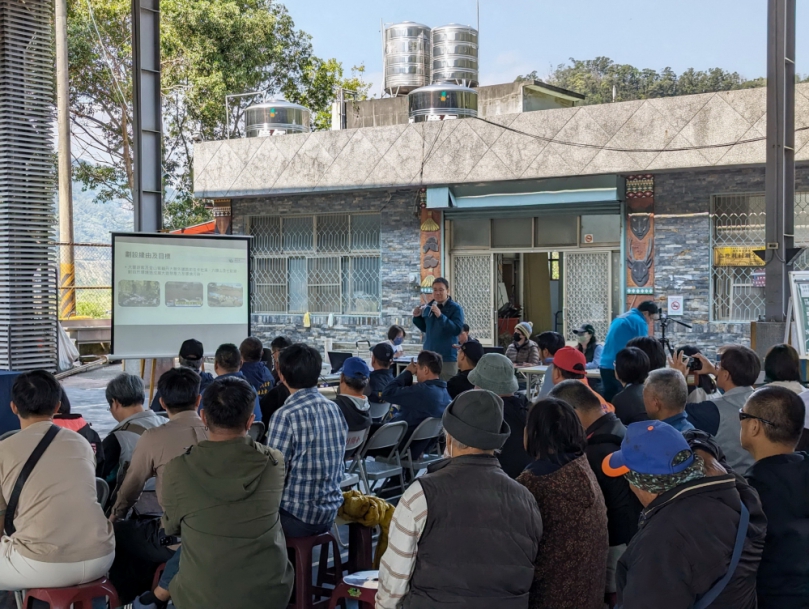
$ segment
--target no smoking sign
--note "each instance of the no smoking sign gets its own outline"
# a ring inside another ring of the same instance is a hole
[[[668,296],[668,316],[682,316],[684,307],[683,296]]]

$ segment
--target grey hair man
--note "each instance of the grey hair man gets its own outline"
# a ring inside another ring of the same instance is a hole
[[[119,474],[131,460],[136,445],[142,434],[147,430],[165,424],[167,419],[150,410],[144,410],[144,386],[141,377],[123,372],[109,382],[105,392],[110,412],[117,423],[102,443],[102,449],[105,458],[98,475],[106,480],[110,487],[114,489]]]
[[[503,400],[491,391],[475,389],[460,394],[444,411],[443,422],[447,438],[446,459],[430,467],[427,474],[417,479],[402,496],[394,512],[388,548],[381,561],[376,607],[380,609],[462,606],[471,609],[489,609],[495,597],[498,609],[525,607],[534,575],[534,565],[542,532],[542,519],[535,500],[528,490],[506,475],[494,454],[502,447],[511,432],[503,417]]]
[[[646,411],[650,419],[662,421],[671,425],[682,433],[695,428],[688,420],[685,411],[688,394],[688,390],[685,378],[678,370],[667,368],[651,371],[644,385],[643,398]]]

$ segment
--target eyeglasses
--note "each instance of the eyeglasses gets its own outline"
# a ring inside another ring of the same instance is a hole
[[[772,426],[777,428],[776,424],[768,420],[747,413],[742,410],[744,409],[739,409],[739,420],[742,421],[748,419],[753,419]]]

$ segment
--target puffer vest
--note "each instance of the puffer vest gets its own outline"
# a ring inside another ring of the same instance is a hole
[[[534,566],[542,531],[541,517],[535,499],[527,489],[507,476],[493,455],[466,455],[440,462],[419,480],[427,500],[428,512],[425,528],[418,544],[418,554],[408,593],[403,602],[403,609],[433,609],[441,607],[463,607],[467,609],[526,609],[534,574]]]

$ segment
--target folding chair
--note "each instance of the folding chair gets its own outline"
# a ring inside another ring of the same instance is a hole
[[[390,410],[391,404],[387,402],[376,403],[370,402],[370,408],[369,413],[371,418],[376,422],[383,420]]]
[[[105,509],[107,501],[109,500],[110,493],[110,489],[108,483],[103,479],[97,477],[95,480],[97,496],[97,502],[101,505],[102,509]]]
[[[0,441],[4,440],[14,435],[20,431],[19,429],[14,429],[16,430],[11,430],[6,432],[1,435],[0,436]]]
[[[435,448],[442,433],[442,419],[438,418],[428,418],[418,425],[411,436],[399,452],[399,463],[410,470],[411,480],[415,479],[415,474],[419,471],[426,468],[431,464],[443,459],[442,455],[427,453]],[[416,459],[413,458],[411,447],[414,442],[420,442],[427,440],[434,440],[428,443],[420,457]]]
[[[352,460],[357,452],[361,449],[367,438],[370,430],[367,427],[366,429],[347,433],[345,454],[344,455],[344,461]],[[343,474],[343,479],[340,484],[340,490],[346,490],[358,484],[360,479],[358,473],[349,473],[350,465]]]
[[[248,430],[248,434],[255,442],[259,442],[264,435],[265,430],[265,426],[263,422],[259,421],[255,421]]]
[[[359,340],[355,342],[356,352],[356,357],[360,358],[365,359],[365,357],[371,349],[371,344],[369,340]],[[363,351],[361,351],[360,346],[362,344],[366,345],[366,349]]]
[[[403,471],[397,449],[407,430],[407,423],[402,421],[385,424],[381,427],[370,437],[362,448],[354,455],[354,461],[349,468],[348,473],[358,473],[365,486],[366,494],[372,494],[372,489],[369,481],[380,482],[399,475],[401,483],[400,488],[404,491]],[[368,461],[367,455],[370,450],[382,450],[390,448],[390,452],[387,458],[387,462],[380,460]]]

